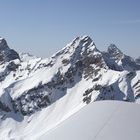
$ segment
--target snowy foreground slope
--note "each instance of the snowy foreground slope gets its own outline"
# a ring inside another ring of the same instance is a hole
[[[140,105],[136,104],[122,102],[114,101],[101,101],[99,102],[95,102],[90,104],[63,122],[55,128],[53,130],[49,131],[37,139],[40,140],[89,140],[139,140],[140,136],[140,127],[139,123],[140,113]]]
[[[5,140],[13,139],[18,140],[35,139],[43,135],[54,128],[69,117],[86,105],[96,101],[107,100],[115,100],[140,103],[140,63],[139,58],[135,60],[129,56],[122,53],[113,43],[109,46],[106,52],[102,52],[98,50],[95,44],[89,36],[85,36],[81,37],[77,37],[65,47],[49,58],[44,59],[33,56],[32,55],[23,53],[19,54],[14,50],[10,49],[5,39],[0,38],[0,139]]]

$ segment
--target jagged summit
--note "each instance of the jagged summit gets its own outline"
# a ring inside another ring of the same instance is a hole
[[[124,54],[115,44],[111,44],[108,48],[107,52],[102,52],[104,58],[106,62],[110,69],[112,69],[118,71],[128,70],[129,71],[138,70],[140,69],[140,65],[136,63],[136,61],[131,57]]]
[[[0,51],[2,51],[8,48],[9,48],[5,39],[0,37]]]
[[[15,59],[20,59],[18,53],[14,50],[9,48],[7,43],[5,39],[4,38],[0,38],[0,63],[8,62]]]
[[[136,63],[140,64],[140,55],[137,59],[136,57],[136,61],[135,59]]]
[[[110,44],[107,51],[108,51],[109,54],[113,56],[122,56],[123,54],[119,48],[118,50],[118,47],[114,44]]]
[[[83,62],[83,60],[89,60],[90,58],[90,62],[95,60],[93,56],[97,55],[96,56],[98,57],[102,55],[101,54],[99,50],[97,50],[95,45],[92,39],[88,36],[83,36],[81,37],[77,37],[69,43],[61,50],[56,53],[51,57],[51,61],[50,63],[51,65],[55,65],[58,61],[60,62],[61,61],[64,66],[66,66],[70,64],[72,65],[76,65],[74,64],[78,62]]]
[[[92,45],[96,45],[94,43],[90,36],[87,35],[84,35],[85,36],[77,37],[71,43],[69,43],[70,46],[75,46],[76,43],[78,43],[84,46],[83,47],[85,47],[92,43]],[[84,44],[84,45],[83,44]],[[88,45],[87,45],[88,44]]]
[[[84,36],[80,37],[77,37],[69,43],[61,50],[57,52],[57,53],[52,56],[52,58],[58,57],[58,56],[67,54],[70,55],[74,54],[75,52],[78,53],[82,53],[85,49],[89,49],[87,50],[92,51],[96,48],[94,43],[92,39],[88,36]]]

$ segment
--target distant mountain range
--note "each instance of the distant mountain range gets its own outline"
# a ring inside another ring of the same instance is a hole
[[[92,39],[88,36],[81,36],[83,37],[78,37],[68,44],[61,50],[49,58],[44,59],[24,53],[19,54],[14,50],[9,48],[5,39],[0,38],[0,119],[0,138],[4,139],[35,139],[44,133],[53,128],[58,124],[86,105],[92,102],[102,100],[115,100],[140,103],[140,58],[135,60],[131,57],[126,55],[113,44],[109,46],[106,52],[99,51]]]

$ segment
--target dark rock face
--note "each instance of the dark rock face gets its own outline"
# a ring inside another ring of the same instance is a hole
[[[138,57],[135,61],[136,63],[140,65],[140,57]]]
[[[122,64],[125,70],[126,67],[130,69],[127,69],[131,71],[140,70],[140,65],[137,64],[134,60],[134,59],[129,56],[128,56],[124,55],[126,56],[122,59]]]
[[[16,71],[16,69],[20,66],[16,64],[15,64],[12,60],[7,66],[7,71]]]
[[[123,53],[119,50],[115,44],[111,44],[108,48],[107,52],[109,53],[111,57],[112,57],[116,60],[118,60],[122,59],[123,55]]]
[[[13,102],[13,107],[16,112],[21,112],[24,116],[27,115],[33,114],[34,112],[43,108],[46,107],[51,104],[51,102],[47,91],[45,91],[45,87],[45,85],[43,85],[44,87],[40,88],[39,87],[31,90],[26,93],[25,93],[21,96],[15,100]]]
[[[138,99],[140,98],[140,80],[139,80],[133,85],[133,89],[135,89],[135,98]]]
[[[8,50],[10,51],[5,52],[6,57],[5,55],[5,57],[8,62],[12,60],[19,59],[20,59],[18,53],[12,49]]]
[[[10,108],[0,101],[0,111],[10,112],[11,111]]]
[[[12,72],[12,71],[16,71],[18,69],[19,65],[20,64],[16,64],[12,61],[10,62],[9,62],[4,71],[0,73],[0,82],[4,81],[4,80],[8,74]]]
[[[20,59],[18,53],[12,49],[9,48],[5,39],[0,38],[0,63],[8,62],[12,60],[19,59]]]
[[[0,51],[2,51],[8,48],[9,48],[5,39],[1,38],[0,39]]]

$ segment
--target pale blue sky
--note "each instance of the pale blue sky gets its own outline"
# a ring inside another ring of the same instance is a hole
[[[134,57],[140,56],[140,0],[0,0],[0,36],[6,38],[10,47],[13,48],[19,52],[28,52],[35,55],[44,57],[48,57],[55,52],[63,47],[73,39],[77,36],[88,35],[92,37],[96,45],[99,50],[105,50],[110,43],[114,43],[125,53]]]

